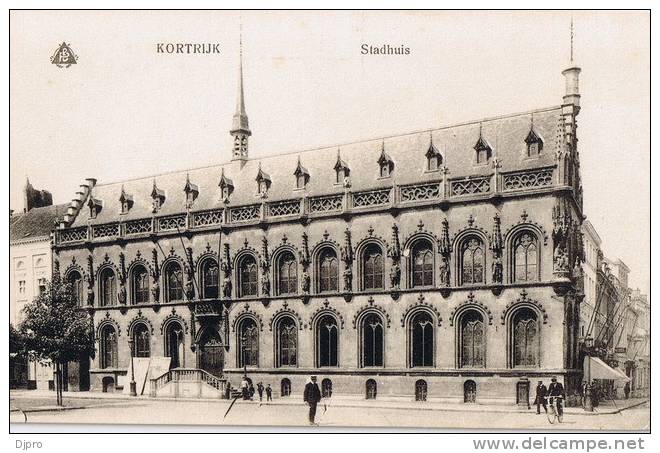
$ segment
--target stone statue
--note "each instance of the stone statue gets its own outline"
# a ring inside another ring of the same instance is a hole
[[[568,265],[566,253],[563,247],[560,246],[555,249],[554,258],[554,272],[568,272]]]
[[[351,292],[352,290],[352,270],[350,267],[346,267],[343,274],[344,280],[344,291],[347,292]]]
[[[186,295],[187,299],[189,300],[193,300],[195,296],[195,291],[193,281],[189,278],[185,285]]]
[[[222,288],[222,292],[224,297],[227,298],[231,298],[232,290],[232,284],[230,279],[226,278],[223,281]]]
[[[126,289],[124,284],[120,284],[117,296],[118,303],[121,305],[125,305],[126,303],[126,298],[127,294],[126,293]]]
[[[439,272],[439,276],[440,286],[446,287],[450,286],[450,272],[449,261],[446,256],[442,256],[440,266]]]
[[[159,284],[157,280],[155,280],[152,285],[151,290],[154,302],[158,303],[160,294],[160,289]]]
[[[308,294],[310,290],[311,282],[311,280],[307,270],[303,270],[302,275],[302,290],[304,294]]]
[[[270,282],[269,277],[267,272],[263,272],[261,278],[261,292],[263,296],[270,296]]]
[[[503,279],[503,269],[502,260],[501,256],[495,256],[494,259],[492,266],[492,274],[493,282],[496,283],[502,283]]]
[[[90,284],[87,289],[87,305],[89,306],[93,306],[94,304],[94,292],[92,287]]]

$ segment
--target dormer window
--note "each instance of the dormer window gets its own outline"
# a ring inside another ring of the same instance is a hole
[[[538,156],[541,152],[543,147],[543,140],[536,133],[532,127],[529,133],[525,139],[527,146],[527,157],[534,157]]]
[[[431,142],[430,146],[426,153],[427,163],[427,171],[436,171],[439,169],[443,162],[442,156],[435,146]]]
[[[165,199],[165,192],[157,187],[155,180],[153,183],[153,187],[151,195],[152,199],[152,212],[154,213],[158,212],[164,203]]]
[[[481,164],[486,164],[489,160],[492,153],[492,149],[485,139],[480,135],[478,140],[474,147],[476,154],[476,164],[480,165]]]
[[[381,154],[378,160],[379,170],[379,178],[386,178],[390,177],[392,172],[394,168],[394,162],[385,151],[383,143],[382,151],[381,149]]]
[[[309,174],[306,168],[301,165],[300,159],[298,159],[297,167],[294,172],[296,187],[296,189],[304,189],[309,179]]]
[[[99,213],[101,212],[102,208],[102,201],[93,197],[90,197],[90,199],[88,203],[88,206],[90,210],[90,218],[92,219],[96,219]]]
[[[221,195],[223,203],[228,203],[231,195],[234,189],[234,186],[232,180],[228,178],[224,175],[224,170],[223,168],[219,185],[221,189]]]
[[[186,178],[186,183],[184,187],[184,192],[186,196],[186,209],[190,209],[192,206],[199,193],[199,190],[197,185],[190,182],[188,174]]]
[[[259,166],[259,170],[256,178],[258,194],[261,198],[267,198],[269,187],[270,189],[271,181],[270,176],[261,169],[261,166]]]
[[[124,188],[122,185],[121,193],[119,201],[120,201],[121,209],[121,214],[127,214],[133,205],[133,197],[125,192]]]
[[[340,154],[338,152],[337,161],[334,167],[336,173],[336,184],[342,184],[347,187],[350,183],[349,182],[350,170],[348,166],[341,158]]]

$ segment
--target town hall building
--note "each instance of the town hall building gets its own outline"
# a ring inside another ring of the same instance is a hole
[[[175,381],[192,380],[221,391],[228,381],[235,388],[245,374],[254,382],[270,383],[278,397],[300,397],[309,374],[317,375],[324,395],[529,405],[536,381],[558,376],[570,393],[580,385],[582,364],[578,363],[579,314],[582,297],[582,195],[576,119],[580,110],[579,68],[574,65],[563,71],[567,90],[556,106],[346,145],[254,159],[250,157],[250,129],[244,99],[241,67],[236,112],[233,118],[231,160],[214,166],[108,184],[89,178],[80,187],[55,233],[53,270],[74,286],[80,304],[93,321],[97,354],[80,364],[93,390],[106,391],[127,386],[132,374],[131,358],[170,357],[170,369],[149,377],[143,393],[160,394]]]

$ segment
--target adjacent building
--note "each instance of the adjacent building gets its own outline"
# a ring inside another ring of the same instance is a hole
[[[240,73],[237,108],[233,119],[231,160],[219,165],[111,183],[88,179],[82,184],[55,233],[55,269],[76,288],[80,304],[93,317],[98,354],[87,362],[92,390],[107,391],[126,386],[131,378],[131,357],[169,357],[171,370],[152,378],[151,391],[156,394],[185,374],[215,387],[229,381],[235,388],[245,373],[251,379],[271,384],[282,397],[301,393],[308,375],[318,374],[323,393],[472,402],[530,403],[530,383],[556,376],[572,391],[581,381],[578,345],[582,291],[582,194],[576,118],[580,110],[579,67],[565,69],[566,93],[556,106],[335,147],[254,159],[249,156],[250,130]]]

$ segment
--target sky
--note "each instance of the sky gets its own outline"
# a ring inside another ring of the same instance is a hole
[[[577,121],[584,194],[584,213],[599,233],[605,255],[614,260],[620,258],[631,268],[630,285],[648,292],[650,287],[650,24],[647,12],[507,12],[404,12],[400,11],[346,12],[12,11],[10,26],[10,208],[23,211],[23,189],[27,176],[36,188],[51,190],[55,203],[68,203],[86,177],[94,177],[103,183],[222,163],[231,158],[231,138],[228,132],[236,102],[240,23],[243,31],[245,101],[253,135],[250,142],[250,157],[285,153],[444,126],[465,121],[559,105],[564,92],[563,70],[569,65],[571,16],[574,23],[574,60],[582,69],[580,84],[582,110]],[[220,54],[182,55],[157,53],[157,43],[219,43]],[[50,57],[64,40],[78,56],[78,64],[62,69],[50,63]],[[361,45],[409,47],[409,55],[361,55]]]

